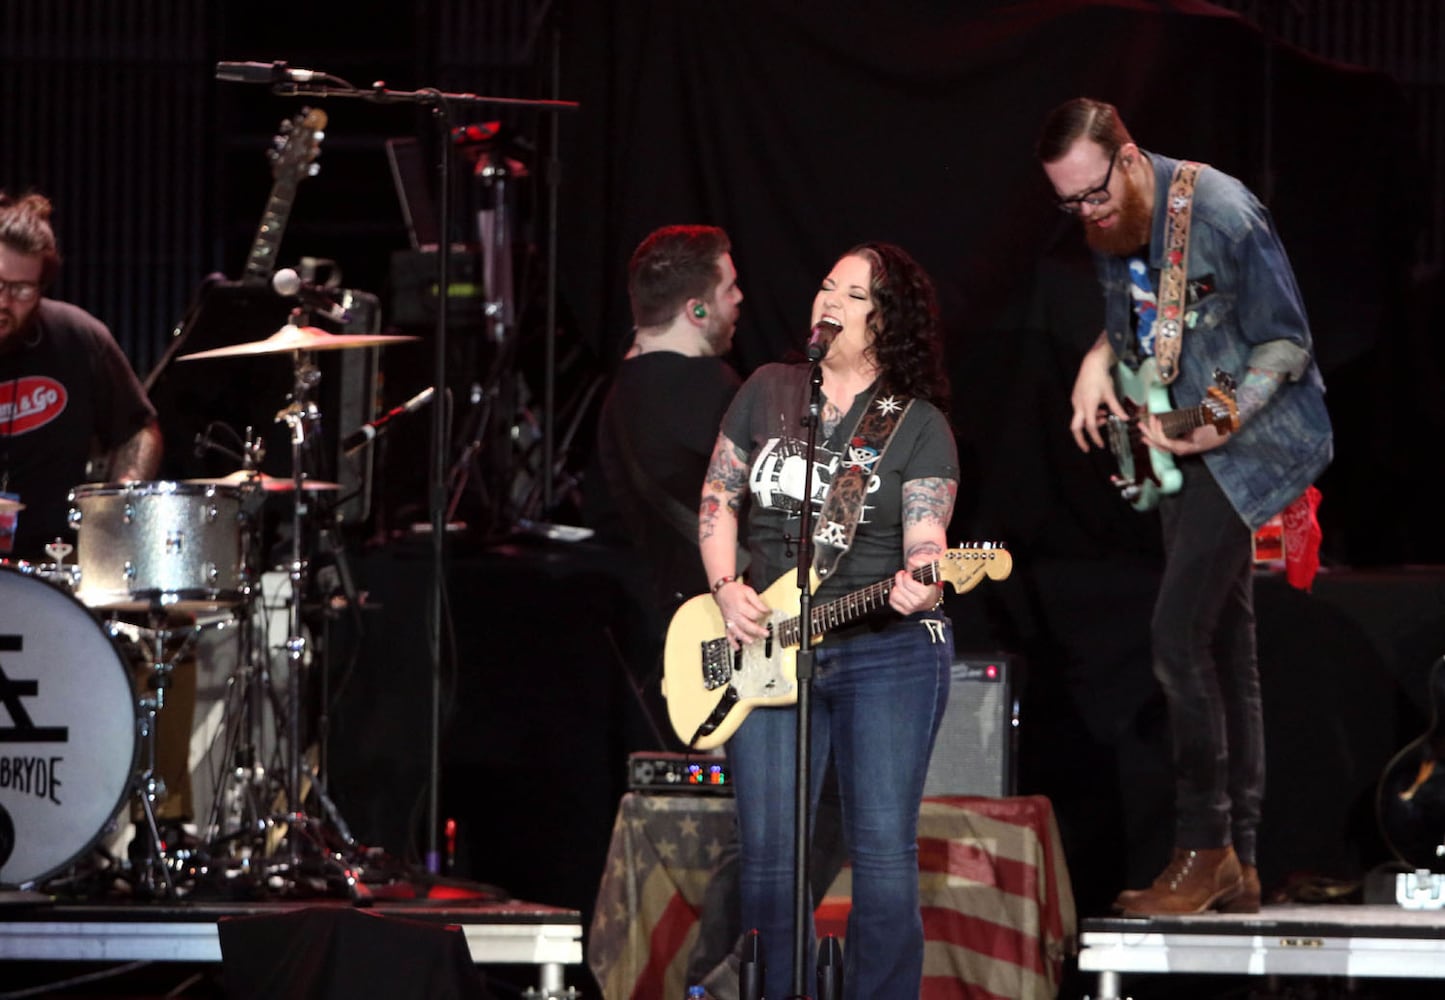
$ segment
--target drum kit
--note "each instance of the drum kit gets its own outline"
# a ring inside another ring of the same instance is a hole
[[[340,486],[310,479],[302,468],[303,445],[318,430],[321,414],[311,395],[321,378],[312,352],[380,347],[419,339],[398,335],[336,334],[297,324],[301,315],[266,339],[179,356],[178,362],[288,354],[292,363],[293,390],[275,419],[290,428],[291,478],[262,475],[260,439],[246,442],[240,470],[216,479],[88,484],[71,490],[69,521],[76,543],[47,545],[47,563],[0,563],[0,757],[0,887],[32,888],[78,872],[113,839],[127,806],[136,827],[127,862],[118,862],[138,894],[174,898],[207,876],[272,889],[296,886],[304,867],[318,861],[326,883],[354,896],[365,892],[344,849],[356,846],[314,769],[303,759],[301,679],[310,655],[302,605],[309,567],[303,540],[313,500]],[[216,729],[235,787],[218,793],[193,847],[168,844],[157,815],[168,793],[157,767],[157,733],[176,666],[194,653],[202,633],[232,631],[238,636],[237,669],[227,682],[225,723]],[[290,545],[285,567],[286,636],[275,647],[263,635],[258,651],[256,621],[263,613],[256,508],[268,497],[290,498]],[[259,731],[269,713],[282,768],[256,752],[268,739]],[[269,656],[285,650],[285,691],[274,686]],[[305,814],[307,797],[323,806],[324,820]]]

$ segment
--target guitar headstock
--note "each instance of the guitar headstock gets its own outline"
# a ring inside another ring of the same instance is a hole
[[[964,593],[974,588],[985,577],[995,580],[1002,580],[1010,575],[1012,567],[1011,555],[1001,543],[988,542],[975,545],[949,549],[938,559],[939,575],[940,579],[949,583],[956,593]]]
[[[1201,404],[1201,410],[1209,424],[1221,433],[1232,433],[1238,429],[1239,423],[1237,404],[1234,395],[1217,386],[1213,386],[1208,389],[1205,397]]]
[[[272,162],[272,175],[278,181],[288,180],[295,181],[317,175],[320,166],[315,161],[320,154],[320,145],[328,119],[324,110],[305,108],[295,116],[282,122],[279,133],[273,137],[273,148],[267,152]]]

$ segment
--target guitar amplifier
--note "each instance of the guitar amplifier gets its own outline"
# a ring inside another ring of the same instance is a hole
[[[636,752],[629,755],[628,768],[628,790],[653,793],[662,792],[679,792],[695,794],[733,795],[732,779],[725,758],[719,756],[665,752]]]
[[[925,782],[925,796],[965,795],[995,797],[1009,796],[1016,793],[1016,761],[1019,708],[1017,688],[1021,671],[1021,659],[1011,654],[961,652],[954,661],[949,699],[936,741]]]

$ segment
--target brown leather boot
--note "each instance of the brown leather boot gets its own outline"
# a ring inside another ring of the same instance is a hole
[[[1251,914],[1260,912],[1262,893],[1257,866],[1241,863],[1241,872],[1242,892],[1232,900],[1219,906],[1220,912],[1235,914]]]
[[[1192,850],[1176,849],[1174,858],[1152,885],[1125,902],[1124,913],[1129,916],[1141,916],[1200,913],[1225,906],[1235,901],[1245,890],[1240,864],[1232,846],[1220,848]]]
[[[1124,913],[1139,898],[1150,889],[1167,884],[1173,876],[1177,866],[1183,864],[1189,852],[1175,847],[1169,863],[1161,874],[1152,882],[1150,887],[1143,889],[1124,889],[1118,895],[1112,905],[1113,912]]]

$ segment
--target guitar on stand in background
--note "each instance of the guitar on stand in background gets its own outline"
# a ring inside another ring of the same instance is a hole
[[[1414,871],[1399,877],[1408,883],[1408,889],[1397,881],[1396,900],[1411,908],[1445,908],[1445,798],[1445,699],[1445,655],[1435,661],[1429,673],[1430,726],[1402,749],[1384,766],[1377,789],[1376,812],[1381,835],[1394,856]]]
[[[1108,413],[1105,420],[1105,434],[1119,471],[1110,478],[1123,498],[1141,512],[1157,506],[1160,496],[1176,493],[1182,484],[1182,477],[1170,454],[1151,448],[1143,442],[1138,423],[1146,414],[1159,416],[1166,436],[1173,438],[1183,437],[1199,426],[1213,425],[1222,433],[1230,433],[1238,429],[1238,412],[1234,397],[1235,385],[1230,374],[1215,370],[1215,385],[1208,388],[1206,397],[1197,407],[1173,410],[1168,387],[1158,379],[1155,358],[1148,358],[1136,370],[1121,361],[1116,367],[1114,375],[1116,390],[1128,415],[1127,419]]]

